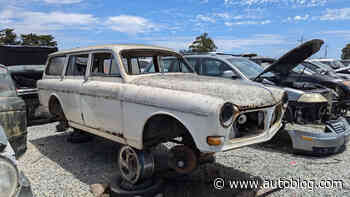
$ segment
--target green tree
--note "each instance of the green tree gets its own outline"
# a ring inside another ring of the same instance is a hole
[[[350,44],[347,44],[342,50],[342,54],[341,58],[344,59],[350,59]]]
[[[209,36],[208,38],[208,33],[203,33],[203,34],[197,37],[196,38],[194,42],[188,48],[194,52],[211,52],[216,51],[217,47],[214,42]]]
[[[14,29],[6,28],[7,29],[0,30],[0,44],[3,45],[16,45],[20,43],[21,42],[17,41],[17,36],[15,32],[14,34]]]
[[[37,46],[57,46],[57,43],[58,42],[54,41],[54,37],[51,35],[39,35],[31,33],[29,34],[21,34],[22,45]]]

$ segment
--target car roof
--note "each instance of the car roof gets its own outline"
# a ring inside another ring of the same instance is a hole
[[[187,58],[194,57],[194,58],[207,57],[215,57],[219,59],[226,59],[230,58],[231,60],[231,58],[238,59],[247,59],[245,58],[240,56],[236,56],[231,54],[222,54],[209,53],[205,54],[194,54],[182,55]]]
[[[161,47],[150,45],[131,44],[112,44],[108,45],[100,45],[87,47],[77,48],[59,51],[51,54],[49,55],[52,56],[63,55],[69,53],[75,53],[87,51],[98,50],[105,50],[103,49],[112,50],[116,50],[121,51],[119,50],[138,49],[146,49],[163,50],[176,53],[175,51],[169,48]]]

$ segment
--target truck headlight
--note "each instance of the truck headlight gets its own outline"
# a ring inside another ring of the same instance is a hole
[[[18,186],[19,178],[19,173],[17,168],[13,162],[9,159],[5,157],[1,156],[0,157],[0,196],[7,196],[11,197],[15,195]]]
[[[222,126],[226,128],[230,126],[233,122],[235,118],[239,113],[239,112],[238,108],[231,103],[225,103],[222,107],[220,113],[220,122]]]
[[[316,93],[307,93],[302,95],[301,95],[297,101],[298,102],[309,103],[313,103],[328,102],[328,101],[325,97],[320,94]]]

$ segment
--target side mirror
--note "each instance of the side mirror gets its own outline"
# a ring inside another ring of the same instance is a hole
[[[226,70],[228,71],[225,71],[222,73],[222,77],[229,78],[234,78],[234,79],[239,77],[231,70]]]

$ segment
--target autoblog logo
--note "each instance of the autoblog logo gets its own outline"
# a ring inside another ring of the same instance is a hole
[[[263,180],[265,181],[259,180],[225,180],[222,178],[216,178],[213,183],[214,188],[218,190],[222,190],[226,188],[233,189],[248,189],[271,188],[279,188],[302,189],[306,189],[312,191],[315,189],[337,189],[335,188],[343,189],[343,180],[332,180],[324,179],[317,182],[314,180],[305,180],[300,178],[294,179],[296,178],[282,178],[275,180]]]
[[[225,188],[225,183],[224,179],[220,178],[217,178],[215,179],[213,185],[214,183],[214,188],[220,190]]]

